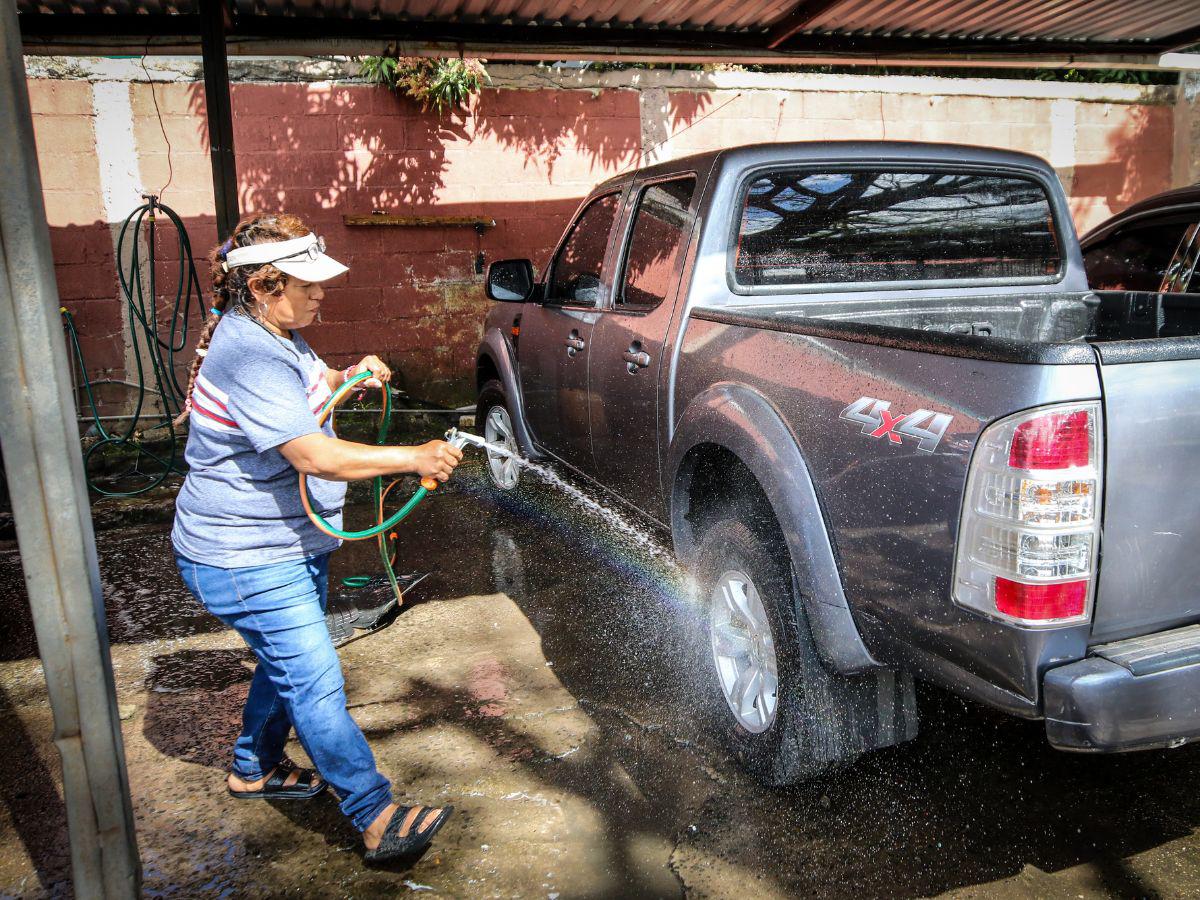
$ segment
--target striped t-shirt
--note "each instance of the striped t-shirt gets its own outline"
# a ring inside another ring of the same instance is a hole
[[[296,331],[290,340],[277,336],[244,314],[227,314],[217,326],[195,382],[185,458],[190,470],[178,495],[172,538],[176,552],[187,559],[226,568],[264,565],[329,552],[341,543],[319,531],[306,517],[300,498],[296,471],[277,448],[295,438],[319,431],[315,413],[330,395],[325,365]],[[339,528],[346,484],[309,477],[308,483],[317,511]]]

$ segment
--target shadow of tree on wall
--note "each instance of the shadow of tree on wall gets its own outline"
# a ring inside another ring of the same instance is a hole
[[[1089,122],[1082,123],[1075,139],[1082,144],[1077,153],[1086,160],[1075,165],[1070,194],[1071,206],[1082,234],[1108,217],[1147,197],[1170,188],[1173,183],[1173,124],[1171,107],[1163,106],[1113,107],[1113,114],[1125,114],[1126,123],[1098,142],[1091,134],[1100,126]],[[1105,205],[1100,209],[1092,208],[1097,200]],[[1101,157],[1095,161],[1087,161],[1089,157]]]
[[[483,92],[471,106],[477,135],[492,138],[505,147],[519,151],[528,162],[542,164],[550,178],[554,178],[556,165],[566,154],[576,154],[608,177],[640,165],[648,148],[643,128],[641,92],[630,90],[609,90],[598,94],[584,90],[524,91],[491,89]],[[709,94],[688,92],[659,112],[662,120],[655,124],[670,134],[693,123],[712,102]]]
[[[348,203],[386,209],[431,203],[445,184],[446,144],[469,138],[461,120],[431,118],[430,127],[408,127],[414,110],[396,114],[380,102],[383,91],[360,87],[317,88],[307,84],[243,84],[233,86],[234,132],[241,208],[245,211],[292,209],[345,210]],[[207,145],[209,129],[202,82],[189,86],[189,110],[196,117],[201,140]]]
[[[234,124],[242,207],[249,209],[270,208],[299,199],[296,188],[311,188],[311,200],[327,207],[351,199],[384,209],[437,202],[440,189],[447,187],[448,147],[489,143],[519,154],[526,165],[541,164],[551,178],[558,163],[570,154],[584,160],[600,179],[639,165],[644,151],[638,90],[534,90],[485,89],[464,109],[455,109],[443,116],[420,110],[418,105],[381,87],[353,85],[323,89],[304,84],[235,85],[234,90]],[[700,119],[713,101],[708,93],[692,92],[672,96],[660,115],[668,136]],[[189,109],[198,119],[202,141],[209,140],[202,83],[190,87]],[[343,158],[301,164],[289,156],[327,152],[339,153]],[[315,120],[333,117],[337,122],[313,125]]]
[[[401,375],[400,384],[416,397],[454,405],[474,399],[474,359],[486,303],[482,288],[484,264],[500,257],[528,257],[543,265],[581,197],[597,182],[639,165],[643,147],[639,93],[631,90],[590,91],[486,89],[465,108],[443,116],[422,112],[416,103],[375,85],[236,84],[232,96],[240,203],[243,211],[288,210],[325,236],[333,254],[351,266],[350,275],[331,284],[322,324],[312,329],[311,342],[330,364],[344,365],[371,351],[385,357]],[[399,215],[483,217],[497,222],[482,235],[463,227],[348,227],[341,221],[344,214],[368,214],[377,210]],[[704,112],[707,94],[665,112],[671,130],[686,126]],[[189,85],[189,108],[206,143],[208,139],[203,84]]]

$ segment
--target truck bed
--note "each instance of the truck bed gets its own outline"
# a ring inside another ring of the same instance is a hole
[[[1159,293],[1115,291],[1054,294],[1041,293],[990,295],[807,300],[694,308],[692,314],[701,319],[938,353],[1011,362],[1085,364],[1097,361],[1091,345],[1096,345],[1104,362],[1200,358],[1200,304],[1193,297]]]
[[[1200,373],[1200,304],[1192,296],[1143,292],[1090,292],[1067,294],[821,300],[694,309],[693,317],[739,326],[938,355],[1018,364],[1030,372],[1039,365],[1082,365],[1096,370],[1105,414],[1105,483],[1102,558],[1090,643],[1120,640],[1195,623],[1200,615],[1200,596],[1193,587],[1200,579],[1200,525],[1186,489],[1194,480],[1196,451],[1200,446],[1200,417],[1187,400]],[[942,388],[929,384],[937,408],[947,403]],[[1014,370],[996,378],[1016,378]]]

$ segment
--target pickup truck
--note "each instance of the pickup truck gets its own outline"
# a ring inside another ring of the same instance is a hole
[[[1043,726],[1052,746],[1076,752],[1175,747],[1200,736],[1200,528],[1195,497],[1200,430],[1200,309],[1157,292],[1090,290],[1068,205],[1052,167],[1032,155],[973,147],[893,142],[822,142],[747,146],[684,158],[618,176],[598,186],[579,208],[539,280],[529,260],[496,261],[486,277],[491,306],[477,360],[478,418],[489,438],[526,457],[554,459],[669,531],[677,558],[692,571],[711,649],[713,691],[730,748],[745,766],[771,785],[798,781],[917,733],[914,677]],[[520,469],[501,454],[487,463],[498,488],[515,489]]]

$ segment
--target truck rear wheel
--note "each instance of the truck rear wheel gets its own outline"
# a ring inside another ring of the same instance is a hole
[[[827,669],[821,660],[792,576],[788,552],[780,535],[758,517],[753,527],[737,519],[721,518],[703,533],[696,555],[695,575],[709,638],[714,675],[714,707],[725,706],[715,715],[717,732],[743,766],[769,785],[778,786],[800,781],[853,761],[864,751],[890,745],[916,736],[916,711],[911,678],[885,670],[861,676],[843,676]]]
[[[514,454],[519,454],[512,415],[501,383],[496,380],[489,380],[482,385],[477,403],[476,425],[482,432],[482,436],[490,443],[505,447]],[[487,467],[489,478],[494,485],[504,491],[514,491],[519,484],[520,466],[514,457],[508,457],[487,451]]]
[[[767,784],[782,785],[820,774],[829,766],[813,749],[805,714],[807,688],[816,680],[827,676],[815,654],[806,623],[797,619],[789,568],[781,563],[787,552],[739,520],[725,519],[713,523],[704,533],[697,552],[697,582],[708,631],[717,691],[727,708],[717,715],[717,731],[739,761]]]

